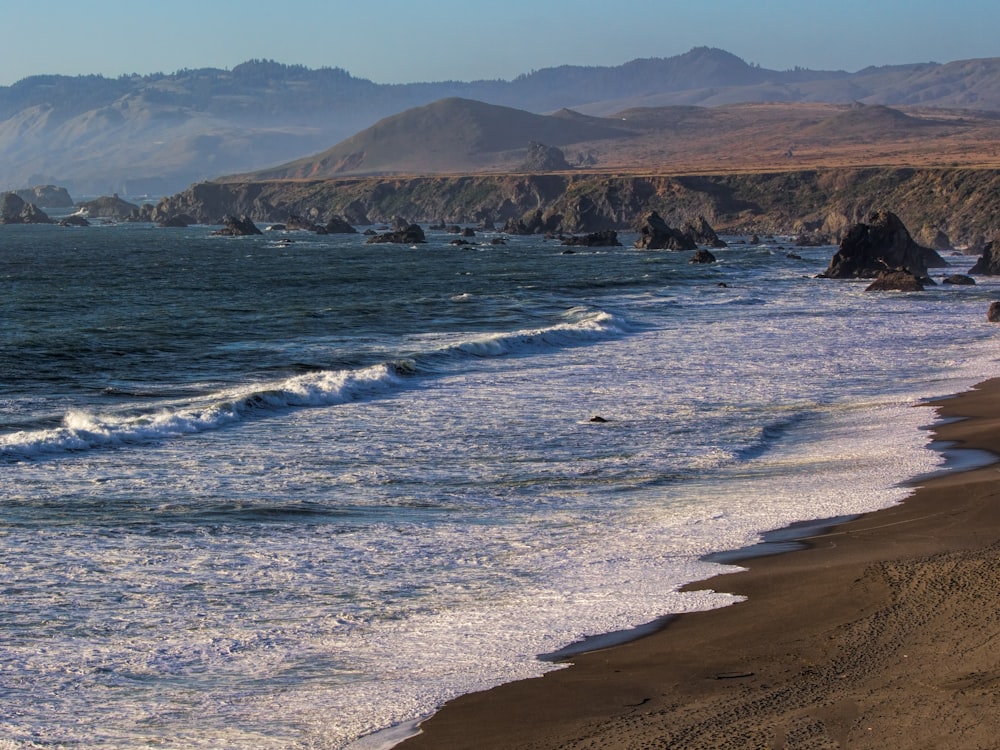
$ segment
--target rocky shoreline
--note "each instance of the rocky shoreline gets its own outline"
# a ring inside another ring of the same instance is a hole
[[[356,226],[390,222],[399,215],[420,223],[523,225],[533,232],[577,234],[611,230],[634,230],[649,212],[655,211],[673,226],[703,217],[718,231],[725,233],[778,232],[800,234],[836,242],[849,228],[876,210],[887,209],[898,215],[920,243],[941,250],[966,246],[976,251],[1000,233],[1000,170],[957,168],[879,168],[875,167],[712,175],[616,175],[600,173],[410,177],[373,177],[333,180],[199,183],[154,205],[143,206],[131,218],[162,223],[180,215],[205,224],[221,224],[225,216],[246,216],[257,222],[281,222],[297,216],[319,225],[339,217]]]

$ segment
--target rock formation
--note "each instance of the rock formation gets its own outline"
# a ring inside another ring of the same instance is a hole
[[[425,234],[422,228],[416,224],[410,224],[404,228],[372,236],[367,240],[366,244],[380,244],[384,243],[407,244],[420,244],[426,241]]]
[[[1000,247],[996,246],[995,240],[986,244],[984,248],[981,256],[969,272],[970,274],[985,275],[1000,275]]]
[[[582,236],[571,236],[562,238],[562,244],[567,246],[603,247],[614,246],[621,246],[617,236],[617,232],[613,230],[607,230],[605,231],[595,232]]]
[[[103,196],[91,201],[82,202],[77,205],[81,212],[90,217],[99,217],[120,220],[127,220],[139,210],[139,206],[121,199],[116,193],[111,196]]]
[[[238,218],[231,216],[225,216],[223,222],[224,228],[211,232],[212,236],[239,236],[262,235],[261,231],[247,216],[243,215]]]
[[[15,193],[9,192],[0,195],[0,224],[40,224],[51,223],[51,219],[33,203],[27,203]]]
[[[995,323],[1000,322],[1000,302],[994,301],[989,306],[987,314],[987,321]]]
[[[526,161],[521,167],[522,171],[534,173],[536,172],[563,171],[571,168],[563,153],[559,148],[546,145],[535,141],[530,141],[528,148]]]
[[[695,264],[709,264],[714,263],[718,260],[711,252],[703,248],[699,248],[690,259],[688,263]]]
[[[876,278],[884,272],[902,270],[907,271],[925,284],[928,280],[927,253],[932,251],[917,244],[899,218],[889,211],[882,210],[871,213],[867,223],[859,223],[852,226],[842,240],[826,271],[820,274],[820,278],[833,278],[837,279],[858,278],[865,279]]]
[[[338,216],[332,216],[323,227],[325,234],[357,234],[357,229],[342,217]]]
[[[694,240],[678,230],[669,226],[655,210],[646,214],[639,227],[639,236],[634,245],[638,249],[647,249],[696,250],[697,244]]]
[[[703,216],[699,216],[696,221],[686,223],[682,228],[681,232],[700,245],[705,245],[716,248],[723,248],[728,247],[727,243],[719,238],[715,231]]]
[[[88,227],[91,225],[87,218],[80,214],[73,214],[62,219],[57,223],[61,226],[70,227]]]
[[[903,269],[880,272],[875,281],[867,287],[865,291],[902,291],[906,292],[923,291],[924,287],[923,283],[915,274]]]
[[[27,203],[48,208],[66,208],[73,207],[74,203],[69,193],[65,188],[52,185],[41,185],[15,191],[19,197]]]
[[[972,277],[964,274],[952,274],[942,280],[942,284],[961,285],[975,285],[976,283]]]

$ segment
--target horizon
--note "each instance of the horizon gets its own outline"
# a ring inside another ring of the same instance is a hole
[[[525,0],[513,0],[502,9],[470,8],[456,0],[441,0],[432,13],[396,0],[337,9],[319,0],[292,0],[272,19],[273,5],[259,0],[220,0],[209,7],[191,0],[175,0],[168,15],[157,6],[120,6],[112,0],[94,0],[87,14],[67,16],[67,22],[23,4],[5,11],[8,27],[19,31],[5,42],[4,66],[0,67],[0,87],[39,75],[99,75],[112,78],[206,68],[228,70],[255,58],[311,68],[341,68],[357,78],[385,84],[512,79],[538,70],[562,66],[615,67],[635,59],[675,57],[697,47],[716,47],[762,68],[858,71],[870,67],[1000,57],[992,31],[1000,16],[1000,7],[987,0],[955,0],[944,9],[930,0],[846,0],[815,3],[804,13],[799,2],[775,0],[764,8],[734,0],[707,0],[696,5],[652,0],[625,0],[613,9],[592,7],[580,12],[580,3],[561,0],[530,4]],[[542,33],[545,44],[511,43]],[[144,30],[155,26],[158,33],[151,39]],[[886,32],[905,24],[905,34]]]

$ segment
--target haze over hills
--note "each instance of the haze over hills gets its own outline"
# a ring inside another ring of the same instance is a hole
[[[601,150],[607,166],[635,158],[662,158],[665,149],[650,145],[657,127],[642,129],[635,118],[733,118],[749,113],[728,105],[751,103],[851,103],[921,108],[906,115],[917,119],[950,120],[952,131],[960,131],[957,115],[928,116],[930,107],[1000,112],[1000,58],[873,68],[856,72],[795,70],[775,71],[753,66],[720,49],[697,48],[677,57],[637,60],[615,67],[562,66],[533,72],[511,80],[380,85],[332,67],[318,70],[254,60],[229,70],[204,69],[146,76],[36,76],[0,89],[0,190],[46,183],[65,185],[76,195],[116,192],[129,195],[169,193],[206,178],[260,170],[330,149],[318,174],[338,165],[360,149],[339,143],[389,117],[445,99],[459,98],[523,111],[506,119],[511,135],[535,135],[532,139]],[[481,111],[475,116],[438,138],[442,164],[450,169],[481,169],[515,163],[527,142],[501,149]],[[359,170],[423,169],[423,162],[402,152],[393,157],[387,144],[378,154],[368,147]],[[666,107],[676,105],[721,108],[717,115],[687,110],[651,115],[618,115],[635,107]],[[565,116],[532,120],[526,117],[565,109],[592,116],[617,115],[618,123]],[[781,152],[794,147],[787,128],[770,139]],[[441,105],[425,113],[425,134],[429,117],[441,114]],[[449,138],[455,138],[457,157],[449,152]],[[380,122],[383,133],[400,123]],[[622,128],[632,135],[610,137]],[[308,159],[295,168],[311,170]],[[495,154],[507,151],[506,162]]]

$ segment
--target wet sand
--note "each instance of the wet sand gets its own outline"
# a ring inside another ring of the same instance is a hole
[[[575,749],[654,748],[989,748],[1000,742],[1000,465],[994,465],[927,479],[905,503],[831,527],[808,539],[806,549],[745,559],[746,571],[717,577],[688,587],[744,594],[747,601],[723,609],[677,616],[658,632],[629,643],[573,657],[569,668],[456,699],[422,725],[423,733],[399,745],[404,750],[571,748]],[[1000,455],[1000,379],[933,406],[942,417],[964,417],[936,427],[936,438]]]

